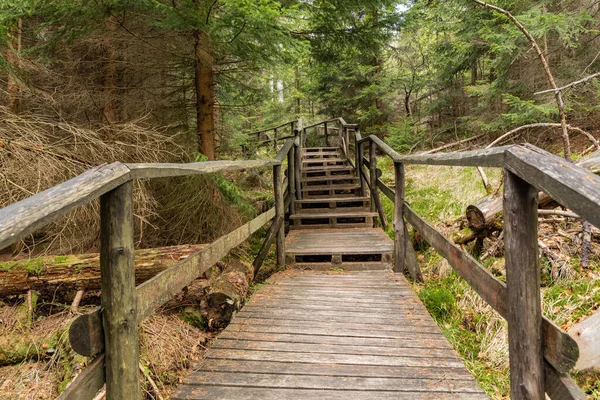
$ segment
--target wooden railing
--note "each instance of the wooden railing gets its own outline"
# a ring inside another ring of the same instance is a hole
[[[600,227],[600,178],[586,170],[531,145],[525,144],[462,152],[416,155],[400,155],[378,137],[373,135],[363,138],[357,125],[347,124],[341,117],[305,126],[300,135],[301,143],[306,143],[309,129],[313,129],[329,145],[328,125],[337,124],[338,145],[359,178],[363,195],[369,187],[372,211],[377,210],[384,225],[386,221],[380,191],[394,203],[393,225],[395,248],[395,272],[402,272],[406,269],[414,280],[423,280],[412,242],[408,234],[406,221],[431,245],[478,294],[508,322],[511,399],[544,399],[545,392],[553,399],[585,399],[585,396],[568,373],[574,366],[579,356],[579,349],[574,339],[541,314],[540,275],[537,234],[537,196],[540,189],[596,226]],[[478,262],[423,219],[405,201],[405,164],[448,166],[495,167],[504,168],[504,203],[506,284],[499,280]],[[377,162],[378,152],[394,161],[394,188],[387,186],[380,178]],[[365,146],[369,147],[369,157],[364,157]]]
[[[295,137],[295,131],[298,131],[302,129],[302,119],[298,119],[291,121],[272,127],[266,128],[256,131],[246,133],[246,135],[251,137],[251,142],[258,147],[271,147],[276,150],[278,143]],[[282,133],[284,130],[289,128],[287,135]]]
[[[405,221],[409,223],[454,269],[474,290],[508,322],[511,399],[544,399],[545,392],[553,399],[586,399],[584,395],[568,374],[579,358],[579,349],[574,339],[541,314],[540,271],[538,256],[537,217],[537,203],[538,191],[543,191],[596,226],[600,226],[600,178],[584,169],[529,144],[499,147],[475,151],[422,155],[400,155],[374,134],[363,139],[356,128],[352,140],[355,148],[354,161],[362,185],[369,187],[373,204],[385,220],[379,190],[394,203],[395,271],[402,272],[405,266],[414,280],[423,280],[412,244],[409,239]],[[405,182],[405,164],[486,167],[504,167],[504,204],[506,284],[495,277],[479,263],[419,216],[404,200]],[[394,189],[385,185],[377,175],[377,152],[393,159],[395,172]],[[363,158],[363,147],[369,145],[369,159]]]
[[[254,263],[255,271],[259,269],[272,243],[276,239],[278,264],[284,265],[284,217],[286,208],[293,210],[293,200],[296,196],[299,172],[293,173],[300,139],[293,137],[286,141],[274,159],[241,161],[218,161],[183,164],[124,164],[119,162],[94,168],[74,178],[0,210],[0,250],[63,216],[75,208],[100,198],[100,220],[101,308],[77,318],[70,326],[69,337],[72,348],[78,353],[91,358],[91,362],[58,398],[82,400],[92,399],[105,383],[107,399],[140,399],[138,368],[139,360],[138,324],[173,297],[256,231],[274,219],[261,249]],[[273,167],[275,206],[244,225],[223,236],[166,270],[136,287],[134,279],[133,179],[142,179],[203,174],[266,167]],[[282,164],[288,158],[288,178],[284,179]]]

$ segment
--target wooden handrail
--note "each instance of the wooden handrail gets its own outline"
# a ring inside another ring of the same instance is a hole
[[[256,135],[267,132],[287,126],[293,123],[297,123],[299,121],[297,120],[292,120],[273,127],[266,128],[258,131],[255,131],[251,132],[245,134],[247,135]]]
[[[567,373],[575,364],[579,356],[579,349],[574,339],[541,314],[539,299],[539,272],[537,247],[537,191],[542,190],[595,225],[600,227],[600,177],[529,144],[505,146],[473,151],[414,155],[400,155],[379,138],[373,135],[362,138],[359,131],[355,129],[354,140],[355,149],[354,160],[355,168],[362,184],[367,182],[371,190],[372,201],[377,202],[379,189],[394,202],[394,221],[396,272],[401,272],[405,263],[413,279],[420,280],[420,271],[406,229],[405,218],[482,298],[509,322],[509,333],[511,368],[511,392],[514,398],[530,398],[543,399],[544,391],[554,399],[585,399],[584,395]],[[404,201],[404,164],[493,167],[505,168],[511,182],[519,182],[511,189],[505,189],[506,222],[516,226],[517,231],[507,232],[509,238],[505,237],[507,257],[507,284],[497,279],[485,268],[416,214]],[[374,146],[395,162],[395,189],[390,188],[378,178],[372,154]],[[368,142],[371,148],[369,161],[363,157],[363,145]],[[363,166],[370,166],[369,174]]]
[[[184,176],[273,166],[282,163],[274,158],[264,160],[230,161],[212,161],[182,164],[167,163],[163,164],[123,164],[119,162],[93,168],[73,178],[30,197],[0,209],[0,250],[25,237],[78,207],[98,198],[102,195],[133,179]]]

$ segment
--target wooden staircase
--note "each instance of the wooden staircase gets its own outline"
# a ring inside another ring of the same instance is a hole
[[[295,214],[290,216],[290,231],[286,239],[286,264],[297,268],[325,270],[336,268],[347,270],[376,270],[392,268],[393,241],[379,228],[374,227],[379,214],[372,210],[370,197],[362,195],[361,186],[355,171],[342,156],[339,149],[334,147],[312,147],[304,149],[302,155],[301,200],[295,200]]]

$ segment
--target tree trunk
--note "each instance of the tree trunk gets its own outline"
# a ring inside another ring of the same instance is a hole
[[[117,23],[114,16],[106,19],[105,26],[106,31],[103,43],[104,51],[106,57],[103,79],[103,113],[104,117],[109,124],[114,124],[118,122],[116,100],[114,91],[116,87],[115,81],[117,72],[117,52],[115,46],[113,33],[117,30]]]
[[[297,65],[295,68],[295,78],[296,98],[296,117],[298,118],[300,117],[301,109],[300,88],[300,75],[299,68]]]
[[[210,160],[215,160],[215,140],[214,117],[214,104],[213,59],[210,50],[208,34],[201,30],[194,31],[195,45],[195,79],[197,130],[199,150],[204,155]]]
[[[74,291],[82,289],[91,290],[100,289],[101,280],[99,258],[99,253],[63,256],[50,256],[37,258],[29,260],[0,262],[0,297],[25,293],[30,290],[37,290],[42,294],[52,295],[58,291]],[[149,249],[137,250],[135,257],[135,276],[136,284],[140,284],[173,265],[181,259],[201,249],[205,245],[183,245]]]
[[[254,275],[254,269],[252,265],[238,260],[234,260],[226,265],[221,274],[213,283],[207,299],[207,305],[206,312],[209,328],[216,329],[226,326],[231,319],[234,313],[241,308],[243,302],[247,295],[249,287]]]
[[[15,78],[14,73],[18,68],[20,54],[22,49],[22,19],[19,18],[15,27],[11,29],[11,33],[14,39],[10,43],[10,47],[7,52],[7,60],[11,67],[12,72],[9,72],[7,82],[7,105],[12,112],[16,114],[20,113],[22,108],[22,84]]]

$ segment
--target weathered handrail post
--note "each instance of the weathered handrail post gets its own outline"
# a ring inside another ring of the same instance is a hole
[[[295,181],[296,177],[295,158],[295,154],[296,150],[295,146],[292,146],[289,151],[287,157],[288,164],[287,165],[288,187],[288,193],[291,198],[291,201],[289,207],[289,214],[291,215],[295,214],[295,204],[294,200],[296,199],[296,186]]]
[[[282,186],[281,171],[281,164],[273,165],[273,180],[275,204],[275,222],[281,220],[282,222],[278,231],[276,241],[277,264],[280,266],[285,266],[285,225],[283,221],[285,216],[285,212],[284,195]]]
[[[509,171],[505,170],[504,196],[505,252],[508,313],[507,317],[508,327],[511,392],[511,399],[541,400],[545,398],[544,389],[544,377],[541,328],[542,324],[540,289],[540,273],[538,261],[537,215],[538,191],[531,185]]]
[[[405,231],[403,211],[405,184],[405,178],[404,163],[394,162],[395,184],[394,209],[394,220],[393,224],[394,232],[394,247],[395,257],[394,272],[398,273],[402,273],[404,269],[405,253]]]
[[[360,184],[361,188],[361,195],[366,197],[366,190],[364,177],[362,173],[363,159],[363,143],[358,143],[361,138],[360,133],[357,128],[355,131],[355,167]]]
[[[325,143],[325,147],[327,147],[329,146],[328,129],[327,122],[324,122],[324,127]]]
[[[379,215],[381,224],[385,229],[387,225],[385,214],[384,214],[379,193],[379,189],[377,183],[378,178],[377,173],[377,156],[376,151],[377,147],[374,141],[370,141],[369,145],[370,183],[371,207],[371,211],[377,211]]]
[[[273,142],[273,148],[276,152],[277,148],[277,142],[278,132],[277,128],[274,129]]]
[[[295,177],[296,192],[295,192],[297,201],[302,199],[301,183],[302,169],[302,131],[303,133],[302,125],[302,121],[300,118],[298,121],[297,129],[295,132],[295,136],[297,137],[297,141],[298,145],[294,147],[296,148],[294,153],[295,157],[295,167],[294,171]]]
[[[101,231],[101,250],[100,254],[101,274],[101,299],[105,345],[106,391],[107,399],[140,399],[138,366],[139,360],[139,343],[137,325],[137,300],[135,287],[134,258],[133,198],[132,193],[133,183],[129,181],[100,197]]]

